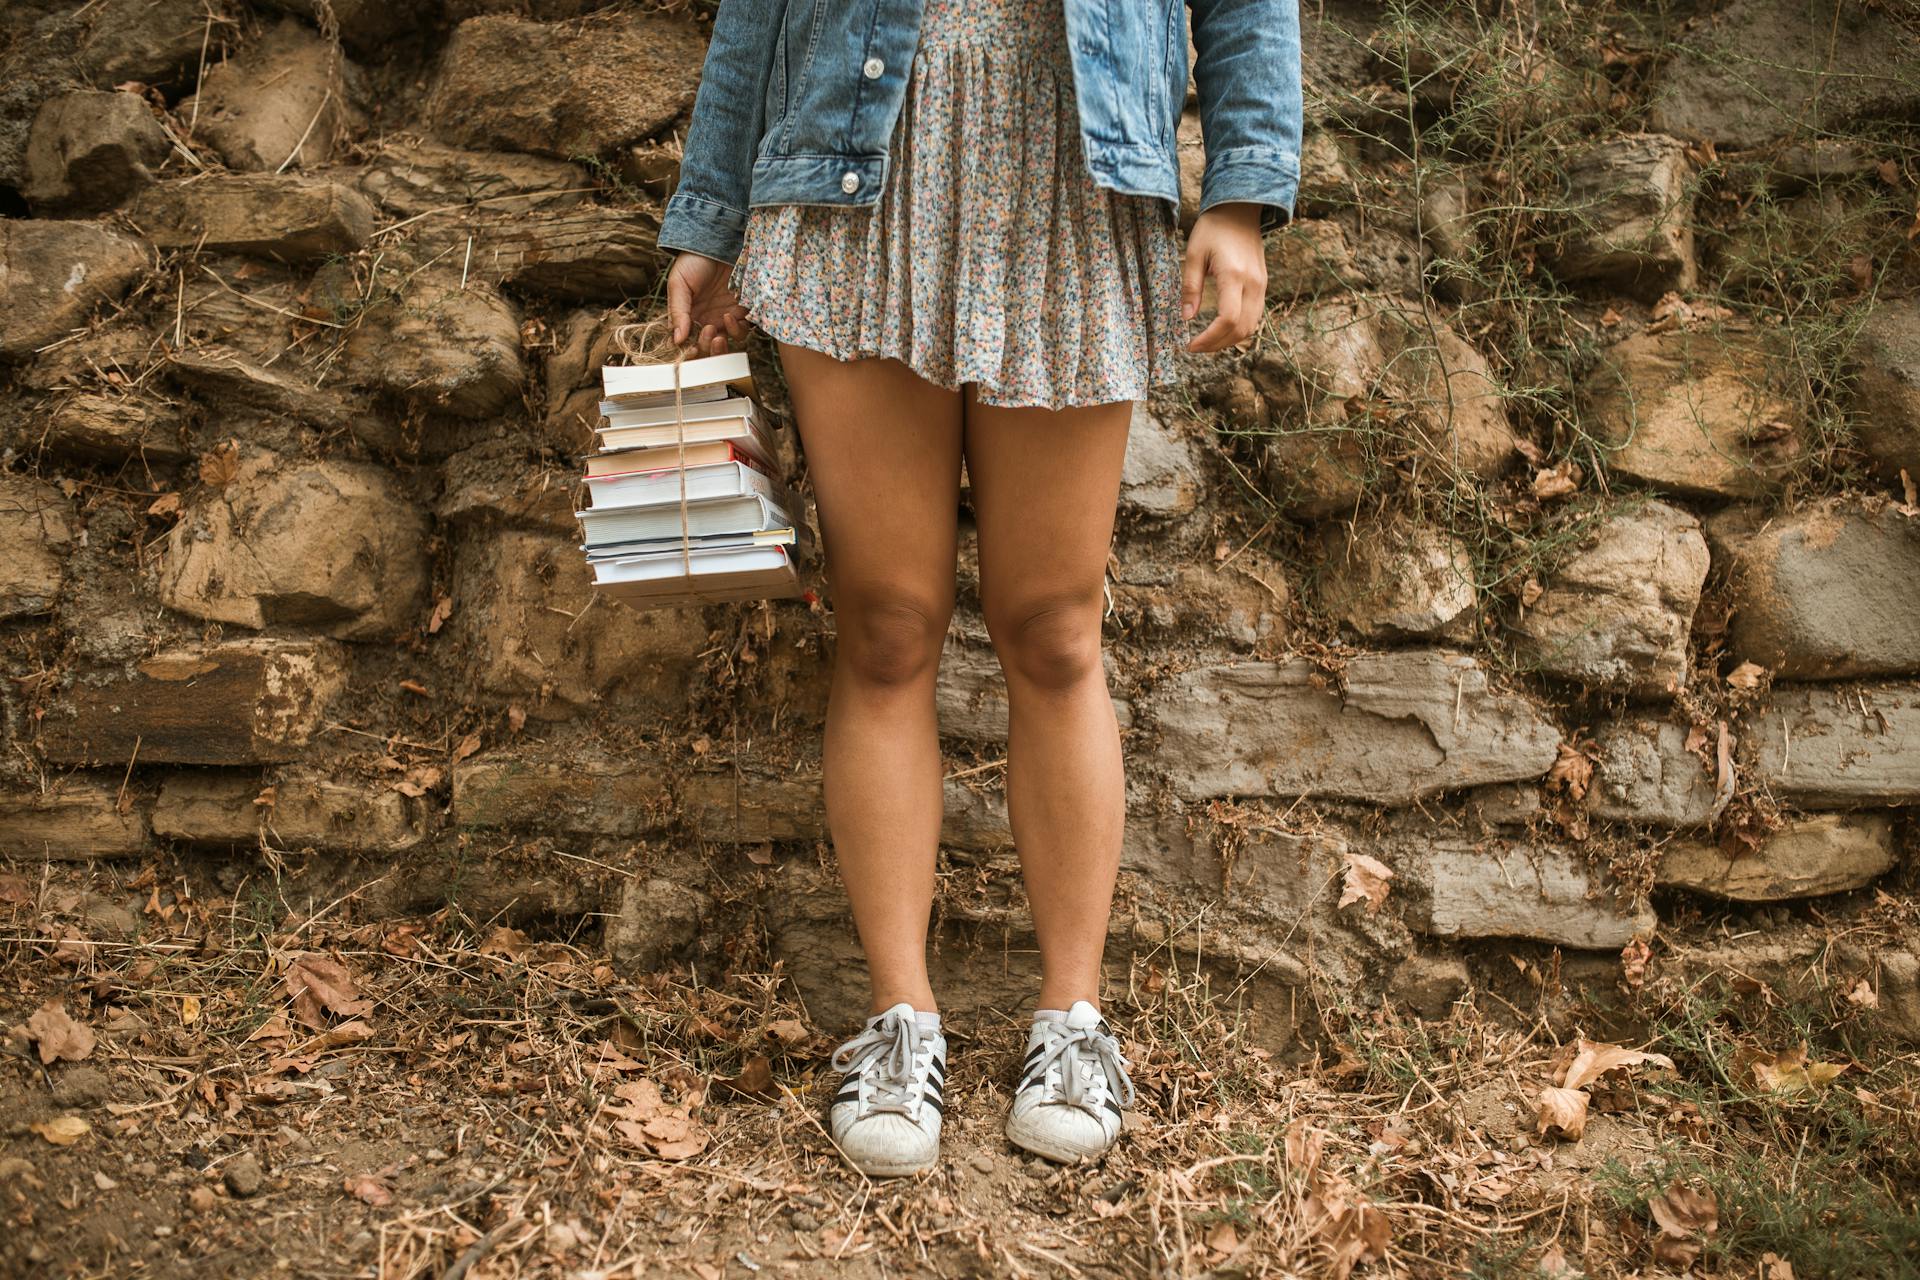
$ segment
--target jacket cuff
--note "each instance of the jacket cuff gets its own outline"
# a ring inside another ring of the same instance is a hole
[[[1298,161],[1284,152],[1266,147],[1242,147],[1225,150],[1208,156],[1203,172],[1200,212],[1216,204],[1231,202],[1253,202],[1261,205],[1260,231],[1264,233],[1292,222],[1299,181]]]
[[[666,203],[657,238],[659,248],[691,252],[730,264],[737,260],[743,247],[746,213],[729,206],[687,193],[675,192]]]

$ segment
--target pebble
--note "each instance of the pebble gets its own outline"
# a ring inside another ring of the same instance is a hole
[[[264,1173],[256,1156],[249,1151],[237,1157],[226,1166],[223,1175],[223,1181],[230,1193],[241,1198],[251,1197],[261,1189],[264,1181]]]
[[[99,1069],[87,1066],[76,1066],[62,1073],[54,1087],[54,1098],[65,1106],[82,1107],[97,1105],[114,1097],[114,1087],[110,1078]]]
[[[813,1214],[804,1210],[796,1210],[789,1217],[790,1224],[796,1231],[810,1233],[818,1230],[819,1222]]]
[[[978,1152],[969,1160],[973,1168],[983,1173],[991,1173],[995,1167],[992,1159],[986,1152]]]

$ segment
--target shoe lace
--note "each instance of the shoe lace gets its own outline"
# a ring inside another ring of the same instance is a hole
[[[1058,1061],[1061,1100],[1076,1106],[1095,1105],[1098,1099],[1090,1096],[1094,1069],[1101,1073],[1109,1090],[1123,1107],[1132,1107],[1136,1093],[1125,1068],[1131,1064],[1123,1055],[1114,1036],[1095,1027],[1068,1029],[1058,1035],[1036,1061],[1032,1070],[1035,1078],[1047,1080],[1049,1066]]]
[[[831,1060],[833,1067],[841,1072],[860,1072],[863,1100],[862,1113],[891,1112],[912,1116],[918,1108],[924,1043],[915,1020],[890,1014],[838,1047]]]

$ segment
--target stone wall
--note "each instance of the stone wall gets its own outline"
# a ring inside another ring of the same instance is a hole
[[[1108,662],[1130,762],[1130,818],[1112,952],[1115,976],[1199,975],[1248,1006],[1260,1039],[1281,1044],[1318,1008],[1392,1001],[1422,1013],[1547,972],[1589,997],[1711,968],[1814,994],[1920,1039],[1913,812],[1920,802],[1920,279],[1911,242],[1920,165],[1920,45],[1895,7],[1738,0],[1682,18],[1575,13],[1517,46],[1509,32],[1347,0],[1310,9],[1309,126],[1298,221],[1269,240],[1271,322],[1250,351],[1190,360],[1186,383],[1136,414],[1111,572]],[[567,0],[446,0],[419,8],[285,0],[29,0],[0,16],[0,665],[0,850],[16,860],[184,857],[231,877],[258,861],[315,895],[349,883],[372,912],[457,904],[475,918],[598,929],[620,965],[780,965],[824,1022],[857,1014],[857,950],[824,841],[816,750],[835,630],[821,583],[811,601],[640,614],[591,598],[571,511],[613,324],[653,313],[665,260],[653,243],[704,47],[703,14]],[[1001,786],[1006,694],[980,619],[970,543],[939,693],[951,763],[937,941],[942,994],[954,1005],[1012,1000],[1035,970]],[[1853,64],[1842,77],[1781,63],[1778,51],[1827,49],[1836,20]],[[1183,129],[1190,220],[1203,140],[1191,110]]]

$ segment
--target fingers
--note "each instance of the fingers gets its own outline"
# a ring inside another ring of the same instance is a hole
[[[1217,351],[1242,343],[1257,329],[1265,308],[1265,279],[1263,270],[1220,268],[1216,257],[1215,277],[1218,305],[1214,320],[1188,343],[1188,350],[1195,352]]]
[[[1191,321],[1197,314],[1209,264],[1210,254],[1204,242],[1197,243],[1190,238],[1183,262],[1181,297],[1183,319]]]
[[[669,272],[667,283],[667,301],[670,320],[672,340],[676,345],[685,343],[692,323],[691,311],[693,298],[691,285],[677,263]]]

